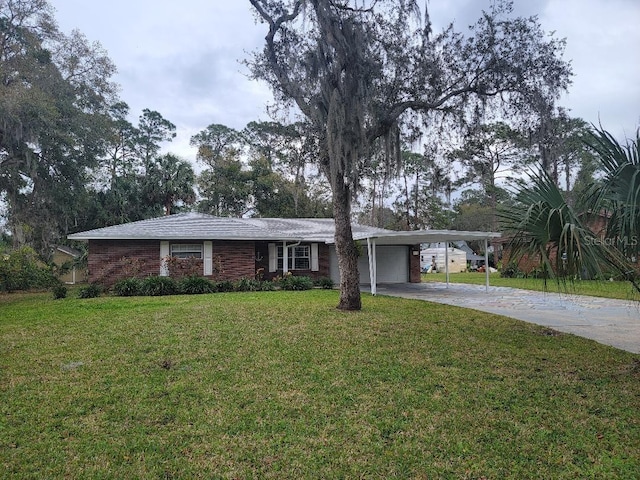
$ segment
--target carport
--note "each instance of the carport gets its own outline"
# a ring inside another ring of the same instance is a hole
[[[366,241],[369,261],[369,270],[371,290],[372,295],[376,295],[377,291],[377,257],[376,250],[378,246],[391,246],[410,245],[426,243],[447,242],[463,240],[468,241],[484,241],[485,259],[485,265],[488,265],[488,248],[490,239],[496,239],[501,237],[501,233],[495,232],[465,231],[447,230],[425,230],[421,231],[394,231],[378,232],[374,235],[365,235],[355,240]],[[445,262],[446,282],[448,287],[449,281],[449,272],[448,249],[445,249]],[[485,280],[486,290],[488,293],[489,287],[489,269],[486,267]]]

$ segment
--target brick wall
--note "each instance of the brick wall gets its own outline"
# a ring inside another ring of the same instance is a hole
[[[530,256],[525,254],[520,257],[516,265],[518,270],[528,275],[532,273],[535,269],[539,269],[541,266],[541,259],[539,255]],[[507,247],[503,249],[502,262],[503,268],[516,262],[511,257],[511,249]],[[552,265],[555,265],[557,250],[555,248],[550,251],[549,256]]]
[[[409,247],[409,254],[410,255],[409,262],[409,279],[410,283],[421,283],[420,253],[420,244]]]
[[[119,280],[136,276],[140,278],[159,274],[161,261],[160,256],[160,241],[128,240],[90,240],[89,245],[89,256],[88,260],[89,276],[89,281],[111,286]],[[213,242],[214,275],[210,277],[219,280],[234,280],[242,278],[255,278],[255,242]],[[190,241],[190,243],[200,243],[203,241]],[[220,268],[219,273],[215,272],[216,267]]]
[[[217,280],[237,280],[243,278],[254,278],[256,273],[256,251],[255,242],[250,241],[242,242],[219,242],[213,242],[213,250],[214,272],[213,278]],[[216,266],[220,266],[220,271],[215,275]]]
[[[89,257],[88,261],[89,281],[111,286],[119,280],[136,276],[140,278],[160,274],[160,241],[130,240],[90,240],[89,245]],[[278,275],[282,275],[282,271],[268,273],[268,243],[247,241],[232,242],[224,241],[213,241],[213,260],[214,274],[208,278],[216,280],[237,280],[241,278],[254,278],[258,269],[264,268],[263,278],[270,279]],[[318,245],[319,263],[319,271],[297,270],[291,272],[295,275],[304,275],[312,278],[329,277],[329,246],[321,243]],[[190,243],[200,243],[203,241],[190,241]]]
[[[126,241],[104,240],[90,240],[88,260],[89,281],[109,286],[121,279],[134,276],[143,277],[160,274],[160,241],[130,240]]]

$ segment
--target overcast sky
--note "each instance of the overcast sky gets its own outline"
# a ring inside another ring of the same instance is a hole
[[[265,26],[255,24],[248,0],[143,0],[50,0],[61,30],[67,33],[76,28],[105,48],[118,69],[115,79],[121,86],[120,97],[131,106],[131,120],[135,123],[143,108],[156,110],[177,126],[177,138],[164,149],[190,160],[195,160],[195,150],[189,146],[190,137],[215,122],[241,130],[249,121],[268,120],[265,106],[272,96],[265,85],[249,80],[241,60],[263,45]],[[572,115],[593,123],[599,122],[618,137],[633,135],[640,122],[640,0],[515,0],[515,10],[522,15],[538,15],[543,28],[567,39],[566,59],[571,60],[575,74],[569,94],[563,97],[561,105],[570,109]],[[489,0],[429,0],[430,17],[437,26],[454,21],[460,30],[476,20]]]

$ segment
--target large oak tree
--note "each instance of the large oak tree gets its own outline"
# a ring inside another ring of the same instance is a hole
[[[57,29],[50,5],[44,0],[0,0],[0,195],[7,205],[7,220],[15,244],[31,243],[45,257],[49,247],[73,221],[73,213],[83,196],[88,171],[96,166],[99,158],[103,153],[103,140],[108,128],[107,106],[116,99],[116,86],[111,80],[115,67],[99,44],[90,42],[77,30],[66,36]]]
[[[296,106],[308,120],[320,141],[319,164],[331,184],[336,232],[335,238],[341,281],[340,309],[361,309],[357,261],[358,251],[353,240],[351,224],[351,201],[358,187],[360,173],[373,146],[383,140],[388,159],[400,159],[400,129],[419,118],[428,126],[444,119],[454,128],[462,127],[481,118],[488,108],[498,107],[513,114],[527,114],[540,110],[540,104],[550,104],[569,83],[570,67],[562,58],[564,42],[545,34],[536,18],[510,18],[510,3],[499,3],[483,15],[467,34],[457,33],[452,25],[435,35],[427,13],[421,22],[418,3],[414,0],[351,1],[347,0],[250,0],[259,20],[268,26],[264,49],[254,55],[250,63],[255,78],[266,80],[271,86],[278,100]]]

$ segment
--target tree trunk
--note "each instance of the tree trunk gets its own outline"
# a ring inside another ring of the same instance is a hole
[[[414,199],[413,203],[415,219],[416,219],[416,223],[420,217],[419,212],[420,189],[420,175],[419,171],[416,171],[416,174],[414,188],[415,189],[414,194]],[[426,227],[423,222],[421,228]]]
[[[358,266],[358,252],[353,238],[350,214],[351,206],[350,190],[341,178],[334,182],[333,195],[333,207],[335,223],[335,243],[340,275],[340,300],[337,308],[343,310],[361,310],[361,300],[359,284],[360,280]]]

